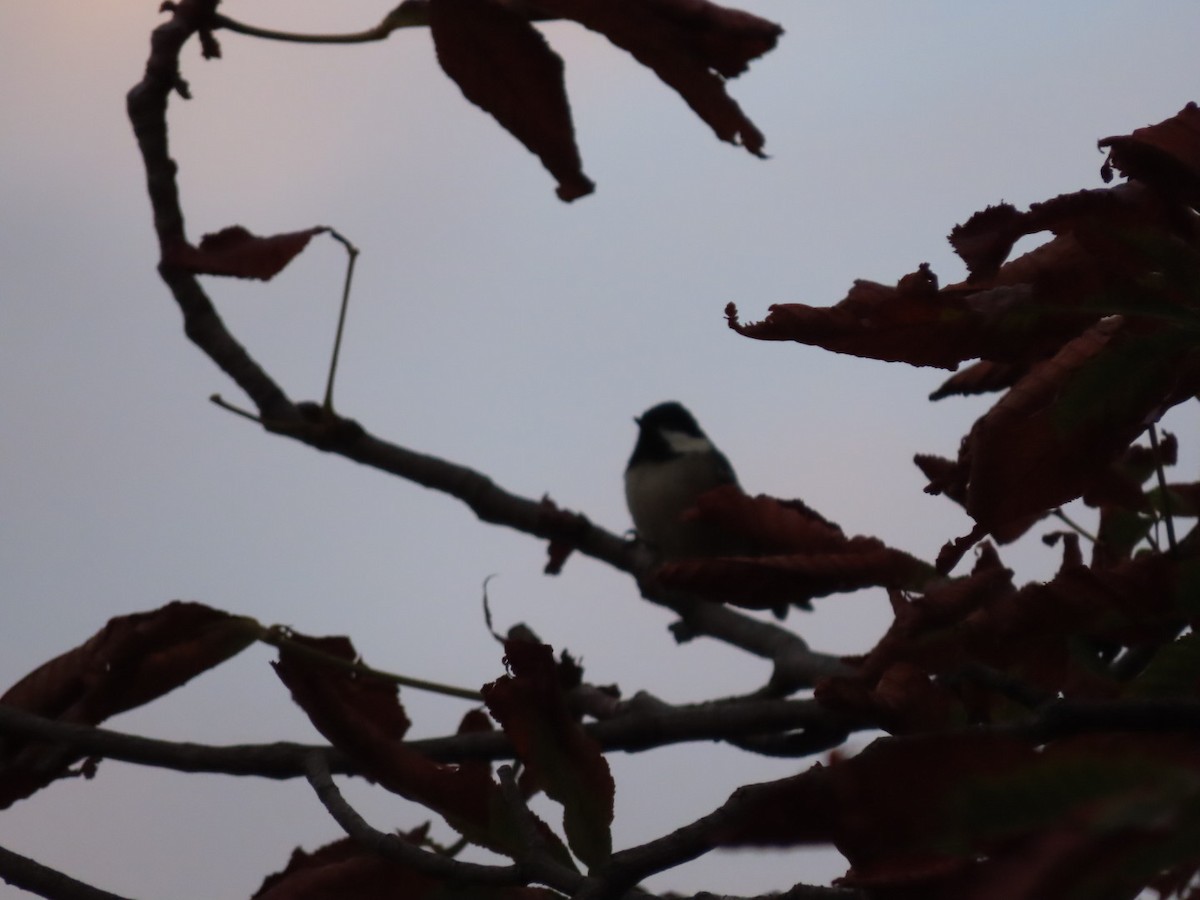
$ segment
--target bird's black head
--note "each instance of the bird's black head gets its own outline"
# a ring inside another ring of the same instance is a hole
[[[668,401],[657,405],[649,409],[635,420],[643,432],[647,430],[673,431],[701,438],[703,433],[691,413],[680,402]]]
[[[671,401],[659,404],[649,409],[634,421],[639,425],[639,435],[629,464],[661,462],[677,457],[681,454],[679,438],[692,438],[696,443],[708,441],[693,416],[681,403]]]

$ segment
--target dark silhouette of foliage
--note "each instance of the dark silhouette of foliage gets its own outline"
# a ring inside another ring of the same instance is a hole
[[[676,613],[679,640],[706,634],[771,662],[771,679],[756,693],[683,708],[587,681],[582,667],[520,626],[503,637],[494,680],[477,691],[433,685],[368,667],[346,637],[312,638],[190,603],[112,619],[92,639],[40,667],[0,697],[0,797],[6,807],[61,777],[89,773],[103,757],[192,771],[306,779],[346,836],[310,853],[300,851],[255,894],[265,898],[387,897],[606,898],[646,896],[639,882],[718,847],[836,846],[850,865],[836,887],[793,885],[789,898],[1133,898],[1146,888],[1188,898],[1200,869],[1200,645],[1192,631],[1200,614],[1200,484],[1166,482],[1178,445],[1154,428],[1161,415],[1200,391],[1200,112],[1193,103],[1167,121],[1106,140],[1105,181],[1120,171],[1124,184],[1055,197],[1023,211],[1001,204],[973,215],[949,234],[970,276],[943,288],[927,264],[890,286],[859,280],[835,306],[775,305],[761,323],[741,324],[731,303],[728,324],[747,338],[793,341],[894,363],[962,369],[933,395],[1001,393],[964,437],[957,458],[916,457],[931,491],[963,506],[976,525],[927,563],[869,536],[850,536],[802,503],[714,490],[686,514],[742,534],[755,555],[658,563],[646,549],[552,503],[512,495],[478,472],[389,443],[333,411],[332,380],[324,403],[296,403],[228,331],[195,275],[272,278],[325,227],[260,238],[235,225],[194,244],[187,239],[166,140],[166,109],[173,92],[185,93],[178,53],[193,36],[215,58],[219,28],[280,38],[218,16],[214,0],[178,0],[154,35],[147,72],[127,102],[147,173],[164,281],[182,312],[188,336],[251,398],[264,429],[441,491],[466,503],[480,518],[549,542],[551,574],[581,552],[630,575],[644,598]],[[565,201],[590,192],[575,144],[560,61],[534,23],[567,17],[604,34],[671,85],[719,137],[761,155],[764,138],[725,92],[725,83],[776,44],[778,26],[701,0],[407,0],[360,40],[380,40],[397,28],[428,25],[446,74],[544,162]],[[207,747],[138,738],[97,728],[108,716],[154,700],[259,640],[279,648],[275,671],[329,746]],[[634,848],[612,846],[613,782],[605,752],[644,751],[686,740],[720,740],[750,752],[797,758],[797,775],[741,788],[713,812]],[[837,658],[811,648],[790,628],[746,615],[740,608],[794,612],[814,598],[869,587],[887,589],[895,617],[885,636],[859,657]],[[468,863],[430,841],[427,823],[400,834],[376,831],[342,798],[331,773],[357,774],[418,804],[505,864]],[[997,551],[1079,498],[1097,511],[1097,534],[1061,529],[1044,536],[1062,549],[1061,569],[1050,581],[1018,585]],[[477,699],[455,736],[413,742],[398,685]],[[47,896],[112,897],[4,851],[2,877]],[[561,828],[532,814],[526,802],[539,791],[563,809]],[[837,750],[853,732],[884,732],[855,756]],[[1009,260],[1017,239],[1046,231],[1054,237],[1033,251]],[[970,548],[978,548],[970,571],[953,574]]]

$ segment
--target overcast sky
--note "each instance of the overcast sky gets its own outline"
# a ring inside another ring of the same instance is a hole
[[[222,34],[223,60],[204,62],[190,45],[183,68],[195,100],[173,102],[169,123],[191,237],[239,222],[261,234],[332,224],[361,247],[336,404],[383,438],[479,468],[516,493],[551,497],[617,532],[628,528],[620,475],[634,438],[633,415],[666,398],[684,401],[732,460],[747,490],[803,499],[852,533],[870,534],[927,559],[970,524],[948,500],[924,496],[913,452],[950,454],[986,401],[924,400],[946,375],[741,338],[726,328],[721,310],[732,299],[749,321],[777,302],[835,303],[856,277],[892,282],[927,260],[945,285],[964,276],[944,238],[953,225],[1001,199],[1021,205],[1100,183],[1096,140],[1166,118],[1197,97],[1196,0],[1010,0],[1004,3],[761,0],[743,7],[784,25],[781,44],[730,89],[767,137],[766,162],[721,142],[652,74],[601,39],[565,22],[544,27],[565,60],[582,156],[597,193],[565,206],[538,162],[443,78],[423,30],[361,47],[293,47]],[[370,663],[415,676],[476,687],[503,672],[479,611],[486,576],[498,628],[523,620],[554,646],[583,657],[589,679],[682,702],[756,688],[766,666],[710,641],[675,647],[665,614],[642,603],[628,579],[575,557],[560,578],[542,577],[543,545],[480,523],[455,501],[267,434],[206,402],[211,392],[245,401],[183,336],[178,312],[155,273],[156,253],[139,157],[124,112],[124,94],[143,70],[157,0],[9,0],[0,7],[0,567],[0,690],[118,616],[184,597],[314,634],[349,634]],[[246,896],[300,844],[311,850],[339,835],[306,786],[147,771],[104,762],[95,781],[60,783],[0,815],[0,844],[121,894],[191,900]],[[209,282],[214,300],[236,334],[296,399],[320,399],[345,257],[321,237],[270,285]],[[257,648],[147,708],[111,720],[112,727],[166,738],[224,742],[317,738],[268,667],[269,653]],[[654,837],[718,805],[736,784],[789,774],[805,763],[767,762],[712,747],[615,757],[618,847]],[[832,853],[711,857],[653,880],[654,889],[754,892],[838,875]],[[865,651],[888,623],[879,592],[831,598],[788,621],[822,651]],[[237,19],[292,30],[356,31],[381,19],[389,3],[229,0],[221,9]],[[351,795],[378,828],[411,827],[426,818],[407,801],[355,786]],[[464,704],[403,692],[418,737],[451,731]],[[1003,553],[1024,580],[1053,572],[1057,555],[1033,539]],[[1167,426],[1196,443],[1191,411]]]

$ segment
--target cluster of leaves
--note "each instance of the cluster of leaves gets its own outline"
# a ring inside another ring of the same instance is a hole
[[[567,691],[580,681],[581,671],[567,654],[557,661],[548,646],[520,634],[504,641],[504,660],[510,671],[481,689],[483,704],[503,730],[523,765],[521,787],[524,798],[540,790],[562,805],[565,845],[553,829],[505,796],[487,761],[441,764],[404,741],[410,722],[400,702],[396,681],[364,667],[347,638],[311,638],[264,628],[259,623],[196,603],[176,601],[154,611],[115,618],[91,639],[34,670],[0,697],[0,706],[25,711],[59,723],[96,726],[110,716],[158,698],[262,639],[281,648],[274,670],[320,733],[350,759],[354,771],[439,815],[469,842],[515,858],[522,855],[520,816],[531,817],[544,851],[566,870],[575,871],[575,857],[593,866],[606,860],[612,851],[613,781],[598,744],[585,733],[567,701]],[[269,878],[257,896],[273,898],[309,896],[318,889],[362,897],[423,897],[445,887],[446,877],[388,862],[361,844],[340,841],[310,854],[297,851],[287,870]],[[60,778],[95,774],[96,758],[78,767],[79,751],[57,742],[33,739],[7,739],[0,750],[0,808],[6,808]],[[491,732],[491,719],[479,709],[471,709],[462,720],[459,734]],[[544,896],[542,892],[506,886],[494,896],[511,898]],[[402,837],[418,845],[428,845],[427,826]]]
[[[1195,698],[1200,690],[1200,644],[1190,632],[1200,611],[1200,537],[1195,528],[1175,539],[1174,524],[1196,516],[1197,483],[1166,484],[1161,471],[1175,461],[1175,440],[1134,443],[1164,412],[1200,391],[1200,109],[1193,103],[1165,122],[1100,142],[1110,153],[1103,173],[1118,169],[1130,179],[1120,186],[1060,196],[1022,212],[1007,205],[989,208],[953,230],[950,239],[971,271],[967,282],[941,288],[927,265],[892,287],[862,281],[836,306],[778,305],[759,324],[740,324],[731,306],[729,325],[754,339],[797,341],[864,357],[948,368],[975,359],[933,396],[1004,391],[963,439],[957,460],[918,456],[930,490],[960,503],[977,525],[942,551],[937,568],[949,572],[967,548],[986,536],[1009,543],[1065,503],[1079,498],[1099,511],[1098,534],[1052,533],[1046,539],[1063,545],[1062,567],[1052,581],[1017,587],[991,543],[984,543],[972,572],[960,578],[929,578],[917,591],[889,584],[895,623],[849,676],[828,679],[816,688],[822,705],[873,721],[892,734],[853,758],[810,770],[772,791],[759,790],[751,812],[729,841],[740,846],[833,841],[852,863],[845,882],[891,898],[1134,897],[1146,886],[1182,893],[1200,868],[1194,833],[1200,818],[1200,766],[1191,734],[1131,734],[1118,722],[1098,733],[1047,740],[1029,725],[1057,705]],[[1017,239],[1044,230],[1054,237],[1028,254],[1005,262]],[[1091,559],[1085,561],[1080,537],[1091,540]]]

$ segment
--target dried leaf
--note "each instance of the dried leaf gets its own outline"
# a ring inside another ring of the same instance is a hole
[[[484,687],[483,694],[489,710],[511,739],[534,784],[544,789],[549,797],[564,806],[564,830],[572,851],[591,867],[602,864],[612,853],[610,829],[613,817],[614,781],[598,744],[584,732],[578,720],[570,713],[560,679],[559,669],[549,646],[531,641],[510,639],[505,642],[506,660],[513,672]]]
[[[776,846],[833,842],[853,867],[840,883],[886,896],[956,900],[1002,900],[1014,897],[1129,897],[1155,873],[1198,864],[1194,837],[1200,833],[1200,793],[1191,741],[1175,743],[1138,736],[1060,742],[1041,753],[1016,738],[988,733],[950,733],[878,739],[857,756],[780,781],[743,788],[730,799],[718,843],[723,846]]]
[[[270,280],[290,263],[294,257],[304,250],[311,238],[330,229],[323,227],[315,227],[303,231],[260,237],[254,235],[242,226],[231,226],[216,233],[205,235],[197,248],[183,243],[164,249],[163,264],[194,273],[266,280]]]
[[[1170,406],[1191,394],[1180,386],[1194,381],[1194,342],[1187,332],[1159,328],[1135,329],[1118,316],[1100,322],[1077,340],[1068,343],[1054,358],[1036,366],[973,426],[960,455],[960,463],[969,469],[966,511],[1002,543],[1014,540],[1047,511],[1082,495],[1144,429]]]
[[[534,6],[550,16],[574,20],[600,33],[654,71],[666,83],[675,89],[721,140],[741,144],[752,153],[761,157],[764,137],[725,91],[725,79],[735,77],[746,69],[749,62],[771,50],[782,33],[780,26],[743,11],[724,8],[704,0],[532,0]]]
[[[296,848],[285,870],[269,876],[253,896],[254,900],[333,900],[337,898],[353,898],[357,900],[422,900],[428,898],[464,897],[458,891],[459,885],[444,878],[420,872],[397,862],[348,838],[343,838],[309,853]],[[470,891],[470,900],[554,900],[559,894],[538,888],[473,885]],[[400,839],[414,843],[421,843],[417,834],[400,835]]]
[[[430,26],[439,62],[446,73],[457,83],[466,98],[486,111],[536,155],[559,182],[557,195],[567,203],[592,192],[595,186],[583,173],[563,77],[563,62],[527,18],[497,0],[431,0],[429,6]]]
[[[855,757],[812,768],[789,779],[744,788],[730,800],[730,816],[717,838],[719,845],[728,847],[773,846],[833,842],[860,875],[903,862],[944,876],[958,868],[953,854],[945,851],[946,828],[958,818],[955,803],[966,785],[1030,763],[1036,757],[1030,748],[1014,738],[960,733],[876,740]]]
[[[156,610],[113,618],[87,642],[36,668],[0,697],[0,703],[59,721],[93,726],[116,714],[150,702],[236,654],[256,640],[261,628],[253,619],[235,616],[197,603],[174,601]],[[6,737],[0,757],[0,808],[5,808],[65,774],[76,753],[41,743]]]
[[[351,671],[284,645],[273,668],[323,737],[350,756],[372,778],[385,787],[442,814],[454,828],[478,843],[496,848],[499,842],[490,832],[490,809],[499,792],[489,773],[476,768],[438,764],[409,748],[403,741],[410,722],[399,700],[396,684],[361,671]],[[357,656],[348,638],[313,638],[292,634],[292,641],[353,662]]]
[[[871,586],[917,587],[934,574],[930,566],[871,537],[846,537],[840,528],[798,501],[782,501],[762,495],[750,497],[731,485],[706,492],[684,517],[700,520],[738,538],[757,552],[742,556],[685,559],[662,564],[654,575],[662,585],[746,608],[785,610],[788,605],[806,606],[812,598]]]
[[[1153,186],[1164,194],[1174,197],[1195,207],[1200,203],[1200,109],[1195,102],[1189,102],[1178,114],[1162,122],[1134,130],[1130,135],[1105,138],[1098,143],[1101,149],[1108,148],[1110,153],[1107,163],[1119,169],[1127,176]]]
[[[1029,365],[1021,363],[1006,363],[983,360],[971,365],[947,379],[938,389],[929,395],[930,401],[936,401],[949,396],[968,396],[994,392],[1008,389],[1027,373]]]

